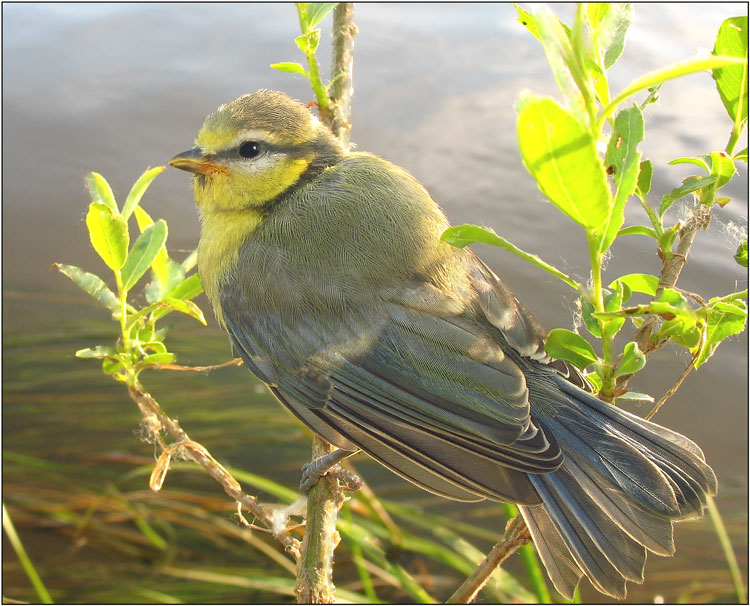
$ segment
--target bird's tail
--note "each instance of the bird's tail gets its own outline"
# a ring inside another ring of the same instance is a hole
[[[617,598],[624,598],[626,581],[642,582],[647,549],[662,556],[674,553],[672,521],[700,517],[706,504],[706,495],[715,494],[717,486],[716,478],[698,446],[683,436],[607,404],[560,378],[555,380],[565,396],[552,413],[543,415],[540,421],[557,439],[565,456],[564,463],[556,472],[530,476],[543,504],[519,507],[542,560],[556,589],[570,599],[581,576],[585,574],[597,590]]]

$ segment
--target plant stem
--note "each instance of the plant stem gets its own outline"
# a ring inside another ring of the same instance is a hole
[[[731,542],[719,511],[712,497],[707,494],[707,508],[718,538],[728,566],[737,597],[737,602],[740,604],[746,603],[747,599],[745,590],[739,566],[735,557]]]
[[[120,270],[114,272],[116,281],[116,285],[120,302],[120,323],[123,346],[126,351],[130,349],[129,336],[129,332],[127,329],[127,291],[124,291],[122,281]]]
[[[3,528],[15,552],[18,557],[22,567],[39,597],[40,602],[47,604],[52,604],[54,603],[51,597],[29,557],[18,535],[4,503],[2,504],[2,522]]]
[[[309,492],[308,497],[305,536],[301,549],[296,588],[298,603],[333,603],[335,587],[332,580],[332,567],[334,551],[340,539],[336,526],[337,513],[345,499],[336,479],[324,476]],[[357,29],[353,21],[353,6],[349,3],[340,3],[334,8],[332,81],[332,97],[325,91],[325,105],[318,102],[322,120],[342,142],[348,150],[351,118],[353,39]],[[334,451],[334,447],[321,438],[314,436],[312,461]],[[321,85],[316,61],[314,54],[308,58],[313,89],[316,81]],[[329,110],[332,103],[333,111]]]
[[[446,604],[465,604],[473,602],[481,590],[486,584],[491,574],[511,555],[522,546],[529,542],[531,538],[522,517],[519,515],[508,522],[502,540],[495,545],[492,550],[472,574],[447,600]]]

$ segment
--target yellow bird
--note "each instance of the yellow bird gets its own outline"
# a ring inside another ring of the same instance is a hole
[[[622,599],[628,581],[642,582],[647,549],[662,556],[674,554],[673,521],[702,516],[708,494],[716,494],[717,481],[698,446],[680,434],[620,410],[594,397],[574,367],[548,358],[543,347],[545,332],[505,284],[468,249],[456,249],[439,240],[449,222],[423,186],[405,170],[367,152],[346,153],[330,132],[305,106],[281,93],[262,90],[227,103],[207,117],[192,149],[172,158],[170,165],[194,173],[193,187],[202,225],[198,254],[200,275],[217,317],[247,365],[303,424],[342,450],[328,464],[360,449],[410,482],[437,494],[460,501],[494,500],[518,503],[542,560],[557,590],[569,599],[583,574],[598,591]]]

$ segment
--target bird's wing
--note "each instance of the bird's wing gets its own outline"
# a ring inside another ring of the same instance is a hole
[[[468,305],[417,279],[399,290],[384,294],[376,304],[328,317],[315,315],[282,319],[274,314],[256,315],[242,305],[240,294],[226,290],[223,299],[224,318],[233,340],[251,370],[268,383],[284,404],[309,427],[341,447],[354,444],[396,472],[422,487],[455,499],[470,500],[483,497],[534,504],[540,500],[524,473],[544,473],[557,469],[563,460],[557,443],[534,424],[529,413],[528,391],[521,366],[522,356],[531,347],[522,333],[501,314],[490,293],[476,294],[485,297],[480,307],[474,299]],[[532,316],[516,316],[531,326]],[[484,316],[496,312],[492,324]],[[506,322],[502,331],[494,322]]]

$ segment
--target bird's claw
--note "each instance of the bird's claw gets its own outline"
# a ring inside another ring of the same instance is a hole
[[[302,475],[299,487],[302,492],[306,493],[318,482],[321,477],[326,476],[333,477],[339,480],[341,489],[348,491],[355,491],[360,489],[364,483],[360,477],[337,464],[327,469],[321,469],[315,465],[316,461],[302,465]]]

